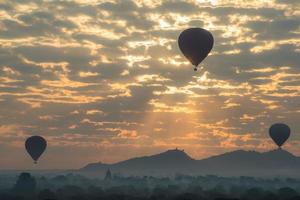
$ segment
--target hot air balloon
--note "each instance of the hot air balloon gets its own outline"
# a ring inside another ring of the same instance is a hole
[[[280,148],[285,142],[289,137],[290,135],[290,129],[288,125],[281,123],[276,123],[272,125],[269,130],[269,134],[270,136],[273,140],[278,146]]]
[[[191,28],[184,30],[180,35],[178,39],[178,44],[181,51],[184,55],[194,66],[194,70],[197,71],[198,66],[207,56],[213,47],[214,39],[212,34],[208,31],[204,29],[200,28]]]
[[[42,155],[45,150],[47,146],[47,142],[46,141],[43,137],[39,136],[32,136],[28,138],[25,143],[25,147],[28,153],[32,158],[33,159],[35,164],[37,163],[37,161],[41,155]]]

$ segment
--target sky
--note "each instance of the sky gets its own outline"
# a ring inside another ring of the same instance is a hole
[[[283,148],[300,156],[300,0],[294,0],[143,0],[75,0],[71,1],[39,0],[0,0],[0,169],[69,169],[80,168],[91,162],[111,163],[137,156],[154,154],[176,148],[184,149],[192,158],[199,159],[239,149],[262,151],[267,151],[277,148],[267,133],[272,123],[281,122],[288,124],[293,132]],[[191,27],[203,27],[213,34],[215,41],[213,50],[201,65],[205,69],[194,73],[193,67],[181,53],[177,43],[177,39],[181,31]],[[24,148],[24,142],[30,135],[40,135],[47,139],[48,147],[38,165],[34,165]]]

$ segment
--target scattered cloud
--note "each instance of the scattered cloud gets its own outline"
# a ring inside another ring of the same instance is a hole
[[[107,162],[112,162],[139,155],[154,153],[176,147],[183,148],[197,159],[210,155],[241,148],[254,149],[263,151],[274,147],[268,136],[268,128],[274,122],[285,122],[292,128],[292,136],[285,148],[297,153],[292,144],[299,143],[300,137],[295,134],[300,131],[300,126],[298,122],[300,101],[299,63],[300,6],[297,0],[262,0],[258,1],[200,0],[176,1],[149,0],[145,1],[135,0],[122,1],[118,0],[61,1],[57,2],[36,0],[16,1],[4,1],[0,3],[0,99],[0,142],[6,150],[11,150],[16,157],[23,158],[23,142],[27,136],[35,134],[43,135],[49,142],[49,148],[42,167],[65,168],[80,167],[89,162],[100,160]],[[177,45],[177,38],[181,31],[189,27],[204,27],[214,33],[215,45],[212,52],[202,64],[203,70],[195,73],[193,68],[181,53]],[[18,163],[11,158],[5,160],[5,166],[11,168],[31,167],[24,158]],[[70,152],[77,152],[80,157],[70,156]],[[55,155],[55,162],[47,160]],[[0,151],[0,161],[3,156]]]

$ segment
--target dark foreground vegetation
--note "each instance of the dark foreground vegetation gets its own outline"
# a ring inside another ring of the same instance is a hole
[[[23,173],[15,177],[13,182],[13,177],[9,177],[2,175],[0,177],[0,199],[3,200],[147,200],[220,200],[224,199],[257,200],[300,200],[300,180],[288,178],[280,179],[276,178],[272,179],[265,179],[248,177],[230,178],[226,178],[214,176],[190,176],[178,175],[172,178],[138,177],[125,177],[118,175],[112,175],[109,171],[104,179],[96,178],[92,179],[77,175],[72,174],[51,176],[33,176],[28,173]]]

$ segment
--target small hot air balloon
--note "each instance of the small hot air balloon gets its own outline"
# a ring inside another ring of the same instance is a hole
[[[184,30],[180,35],[178,39],[178,44],[181,51],[184,55],[194,66],[194,70],[197,71],[198,66],[207,56],[213,47],[214,39],[212,34],[208,31],[204,29],[200,28],[191,28]]]
[[[276,123],[272,125],[269,130],[269,134],[270,136],[273,140],[278,146],[280,148],[285,142],[289,137],[290,135],[290,129],[288,125],[281,123]]]
[[[39,136],[32,136],[28,138],[25,143],[25,147],[28,153],[32,158],[33,159],[35,164],[37,163],[37,161],[41,155],[42,155],[45,150],[47,146],[47,142],[46,141],[43,137]]]

